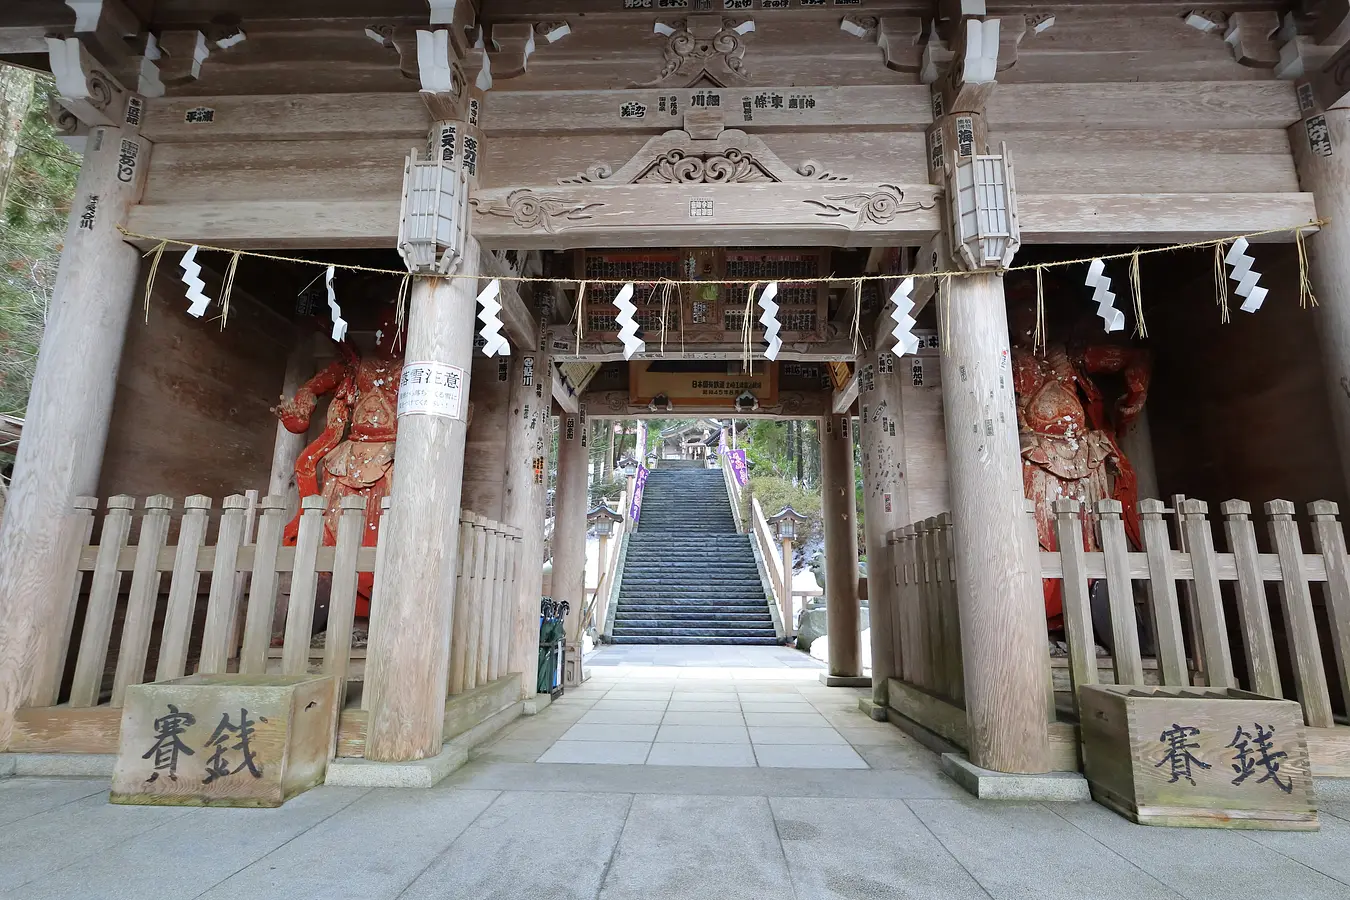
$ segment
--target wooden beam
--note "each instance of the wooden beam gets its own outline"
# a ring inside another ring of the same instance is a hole
[[[554,333],[553,358],[555,362],[625,362],[622,345],[616,340],[606,342],[584,339],[578,351],[572,330],[564,326],[555,326]],[[676,340],[672,339],[667,342],[664,355],[655,348],[634,355],[633,361],[653,359],[733,360],[744,359],[744,346],[737,342],[720,342],[688,344],[682,349]],[[786,342],[778,355],[779,361],[821,362],[831,360],[853,360],[853,340],[847,336],[819,341]],[[762,360],[763,347],[757,345],[755,352],[757,361]]]
[[[1317,219],[1312,192],[1270,194],[1063,194],[1018,194],[1018,212],[1023,243],[1162,243],[1209,239],[1233,234],[1291,227]],[[1291,231],[1254,239],[1269,242],[1292,242],[1294,237]]]
[[[853,407],[857,399],[859,390],[858,379],[858,372],[856,369],[843,389],[834,391],[832,395],[831,409],[834,414],[841,415],[848,413]]]
[[[502,306],[500,314],[506,333],[518,350],[533,351],[538,345],[538,318],[521,296],[517,282],[502,281],[499,299]],[[480,265],[482,278],[498,278],[517,274],[492,253],[484,251]]]
[[[565,378],[555,370],[551,379],[553,398],[564,412],[575,415],[579,414],[579,399],[577,395],[569,392]]]
[[[678,403],[672,412],[652,412],[647,405],[633,403],[627,390],[588,392],[585,396],[588,418],[640,418],[709,415],[729,417],[734,413],[725,403],[719,406]],[[830,394],[825,391],[780,391],[778,403],[771,406],[761,405],[759,409],[750,413],[734,412],[735,418],[773,418],[785,416],[808,418],[816,418],[829,414]]]
[[[1123,242],[1158,243],[1205,239],[1240,233],[1296,226],[1317,218],[1312,194],[1306,192],[1205,194],[1019,194],[1019,215],[1024,243]],[[397,197],[381,201],[231,201],[138,205],[132,209],[127,228],[141,234],[237,248],[390,248],[396,242],[399,202]],[[937,208],[916,213],[912,224],[887,232],[822,225],[745,224],[735,227],[695,226],[686,213],[672,223],[651,209],[616,213],[613,227],[524,234],[506,218],[477,216],[474,231],[486,249],[601,247],[726,245],[739,242],[839,246],[874,243],[880,232],[899,243],[924,244],[939,228]],[[763,210],[763,219],[772,222],[775,208],[801,192],[797,185],[764,185],[756,202]],[[679,205],[673,196],[688,197],[688,190],[666,186],[671,210]],[[1274,243],[1293,240],[1288,233],[1261,238]],[[145,249],[155,242],[135,240]]]
[[[407,139],[410,147],[424,145],[431,119],[416,90],[416,83],[409,81],[409,93],[329,94],[301,94],[264,96],[168,97],[147,100],[141,133],[156,143],[250,141],[287,141],[313,139],[367,139],[395,137]],[[187,122],[187,111],[205,108],[214,111],[210,122]]]

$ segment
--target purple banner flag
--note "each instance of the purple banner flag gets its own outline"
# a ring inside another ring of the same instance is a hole
[[[645,466],[639,464],[634,480],[633,494],[629,514],[629,521],[635,525],[639,522],[643,495],[649,471]]]
[[[748,472],[745,449],[725,451],[725,457],[732,469],[737,484],[742,487],[748,485]]]

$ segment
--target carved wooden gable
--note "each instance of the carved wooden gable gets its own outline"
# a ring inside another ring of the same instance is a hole
[[[929,185],[859,182],[811,158],[792,165],[781,160],[760,137],[722,126],[720,116],[702,117],[687,112],[684,127],[652,138],[621,167],[599,162],[552,185],[521,185],[476,191],[470,202],[474,209],[474,233],[489,246],[535,248],[666,246],[724,246],[730,243],[833,246],[921,243],[941,226],[936,203],[938,189]]]
[[[739,130],[729,129],[710,139],[697,139],[685,130],[673,130],[653,138],[631,159],[616,171],[603,164],[597,164],[572,177],[559,179],[559,184],[729,184],[763,182],[844,181],[849,177],[829,172],[815,160],[805,160],[794,169],[781,161],[761,139]]]

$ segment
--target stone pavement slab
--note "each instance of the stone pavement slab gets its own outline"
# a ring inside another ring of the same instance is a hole
[[[399,900],[584,900],[595,899],[634,798],[626,794],[575,794],[519,792],[501,795],[459,837],[410,884]]]
[[[99,793],[105,788],[97,782],[85,779],[35,778],[0,778],[0,827],[36,815]]]
[[[989,895],[900,800],[862,800],[843,804],[827,799],[770,798],[770,806],[799,898],[856,898],[860,900],[976,900],[985,900]]]
[[[795,900],[792,884],[767,800],[762,797],[636,796],[611,866],[599,895],[600,900],[748,900]]]

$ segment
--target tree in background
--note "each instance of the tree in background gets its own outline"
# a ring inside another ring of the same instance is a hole
[[[0,222],[0,372],[0,415],[24,416],[47,312],[55,280],[80,162],[58,139],[47,114],[55,96],[53,82],[30,71],[0,64]],[[12,459],[2,459],[0,468],[6,468]]]

